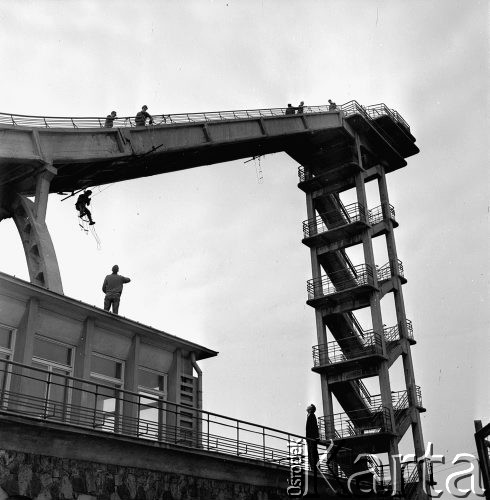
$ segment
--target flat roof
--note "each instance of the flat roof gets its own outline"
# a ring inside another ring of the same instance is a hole
[[[113,314],[100,308],[62,294],[57,293],[0,271],[0,292],[17,298],[35,298],[39,300],[42,306],[48,306],[49,310],[60,313],[65,316],[68,311],[72,313],[69,317],[73,319],[78,316],[81,321],[88,316],[94,318],[100,326],[108,328],[109,330],[137,334],[141,335],[151,343],[158,344],[171,344],[179,348],[195,352],[196,359],[200,360],[216,356],[218,352],[195,343],[122,316]]]

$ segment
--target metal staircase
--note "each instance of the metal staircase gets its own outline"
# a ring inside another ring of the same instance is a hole
[[[409,428],[413,427],[415,455],[421,456],[424,449],[419,414],[423,410],[420,388],[415,386],[410,347],[415,344],[412,323],[406,318],[401,287],[406,283],[403,266],[397,255],[393,229],[398,226],[393,208],[388,199],[385,175],[392,170],[397,156],[404,157],[414,154],[414,139],[402,117],[382,114],[375,108],[364,109],[355,119],[345,118],[351,128],[346,137],[336,137],[331,146],[287,151],[295,159],[300,162],[298,187],[306,193],[308,219],[303,222],[303,243],[310,249],[313,277],[307,282],[308,304],[315,309],[318,344],[313,347],[313,371],[321,375],[324,417],[318,418],[322,439],[333,440],[335,447],[333,451],[340,474],[347,475],[353,471],[370,470],[369,457],[353,463],[359,453],[398,453],[398,444]],[[391,391],[389,370],[400,357],[404,366],[406,389],[399,391]],[[393,297],[398,322],[390,328],[383,324],[380,301],[391,293]],[[375,263],[372,239],[379,236],[386,237],[388,262],[380,266]],[[381,205],[368,209],[365,183],[376,179],[379,189]],[[374,472],[371,476],[404,477],[406,487],[419,478],[393,465],[389,473]],[[364,330],[354,315],[355,310],[365,308],[371,311],[372,329]],[[356,265],[349,260],[345,249],[362,244],[365,261]],[[362,380],[369,377],[378,377],[381,394],[371,395]],[[355,188],[357,201],[348,205],[341,203],[340,192]],[[336,399],[344,412],[334,413],[332,396]],[[382,479],[383,488],[389,488],[389,481]],[[327,342],[327,328],[333,340]],[[404,498],[411,498],[408,486]]]

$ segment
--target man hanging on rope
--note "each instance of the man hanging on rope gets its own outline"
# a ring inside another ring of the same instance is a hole
[[[79,217],[82,218],[86,215],[89,221],[89,225],[93,225],[96,223],[92,219],[91,213],[87,206],[90,205],[90,200],[91,202],[90,196],[92,193],[92,191],[88,190],[81,194],[78,198],[75,207],[79,212]]]

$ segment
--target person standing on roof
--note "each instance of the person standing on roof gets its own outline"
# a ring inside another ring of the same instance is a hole
[[[91,213],[87,206],[90,205],[90,200],[91,202],[90,196],[93,192],[91,190],[87,190],[82,194],[78,197],[75,207],[79,212],[79,217],[82,218],[86,215],[89,221],[89,225],[93,225],[96,223],[92,219]]]
[[[120,299],[124,284],[130,282],[131,280],[118,274],[119,268],[117,264],[112,267],[112,274],[106,276],[101,290],[105,293],[104,306],[104,310],[110,311],[112,305],[112,310],[113,314],[118,314]]]
[[[149,125],[153,124],[153,119],[151,115],[147,112],[148,107],[144,104],[141,111],[136,114],[135,118],[135,122],[136,126],[145,126],[146,124],[146,120],[149,119]]]
[[[109,115],[107,115],[105,122],[104,127],[108,128],[112,128],[114,120],[117,118],[116,113],[117,115],[116,111],[112,111]]]
[[[304,108],[304,101],[301,101],[297,108],[297,114],[303,114]]]
[[[295,110],[289,102],[285,111],[285,115],[293,115],[295,114]]]
[[[328,100],[329,104],[329,111],[335,111],[337,110],[337,106],[335,102],[334,102],[330,99]]]

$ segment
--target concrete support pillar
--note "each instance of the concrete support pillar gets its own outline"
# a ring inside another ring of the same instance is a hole
[[[180,392],[181,378],[183,371],[183,366],[182,353],[181,349],[176,349],[173,354],[173,360],[168,375],[168,400],[180,404]],[[171,403],[168,403],[167,408],[167,413],[168,439],[172,440],[174,437],[177,441],[178,433],[177,427],[179,422],[178,416],[179,408]]]
[[[13,356],[13,361],[27,365],[31,365],[32,363],[35,333],[35,328],[38,323],[39,313],[39,304],[37,299],[31,298],[28,302],[17,331],[16,341]],[[22,367],[14,366],[12,372],[12,377],[10,387],[10,391],[14,394],[21,394],[25,393],[26,380],[22,376],[33,376],[33,371]],[[18,405],[14,405],[18,410],[22,410]]]
[[[402,356],[405,381],[406,388],[410,405],[415,406],[417,402],[416,385],[410,345],[406,339],[408,338],[407,321],[401,281],[398,279],[398,285],[394,291],[394,300],[398,326],[401,338],[405,339],[406,349]],[[393,226],[389,218],[389,198],[385,172],[382,165],[379,170],[380,174],[378,178],[378,183],[380,199],[383,206],[384,219],[388,221],[389,230],[386,235],[386,241],[388,254],[390,262],[397,262],[398,258]],[[414,449],[417,457],[424,456],[425,450],[419,411],[416,411],[412,420],[412,432],[414,443]]]
[[[320,378],[321,386],[322,398],[323,414],[325,418],[325,428],[326,436],[329,437],[333,436],[333,408],[332,395],[326,378],[323,374]],[[317,339],[317,344],[326,346],[327,342],[326,329],[320,309],[315,309],[315,316]],[[310,248],[310,255],[312,271],[312,279],[321,279],[321,267],[319,263],[316,248]],[[311,192],[306,195],[307,218],[313,220],[316,216]]]
[[[393,408],[388,360],[380,363],[379,376],[379,381],[381,398],[383,407],[388,409],[392,432],[396,432],[396,423]],[[383,324],[379,291],[373,291],[370,298],[370,308],[373,330],[381,335],[382,349],[385,356],[387,352],[385,338],[383,332]],[[365,177],[359,135],[356,133],[356,145],[358,162],[362,169],[355,177],[355,182],[357,198],[357,202],[368,209],[368,205],[365,186]],[[378,282],[377,271],[372,243],[372,230],[368,228],[363,233],[362,239],[365,262],[372,270],[374,287],[378,287]],[[401,472],[400,463],[390,459],[391,476],[396,482],[396,484],[400,484]],[[398,445],[395,435],[390,441],[390,447],[389,452],[391,457],[399,454]]]
[[[80,340],[77,346],[74,365],[74,377],[89,381],[90,380],[91,366],[92,347],[94,339],[94,319],[91,317],[87,317],[84,323]],[[88,393],[84,391],[89,389],[89,386],[79,382],[75,382],[73,389],[72,400],[74,407],[87,408],[89,405]],[[70,417],[75,423],[81,419],[79,415],[75,414]]]
[[[35,328],[38,323],[39,313],[39,304],[37,299],[31,298],[28,302],[21,321],[17,330],[15,349],[13,355],[13,360],[16,362],[30,365],[32,361],[34,341],[35,332]]]
[[[138,391],[138,363],[140,356],[140,335],[134,335],[129,353],[125,363],[124,388],[125,390],[137,393]],[[139,397],[132,395],[126,395],[123,407],[122,429],[124,434],[138,434],[138,426],[139,410],[138,405]]]
[[[38,173],[36,181],[35,208],[35,217],[38,222],[45,222],[50,184],[52,179],[57,173],[57,169],[50,164],[45,164],[45,165],[42,171]]]

